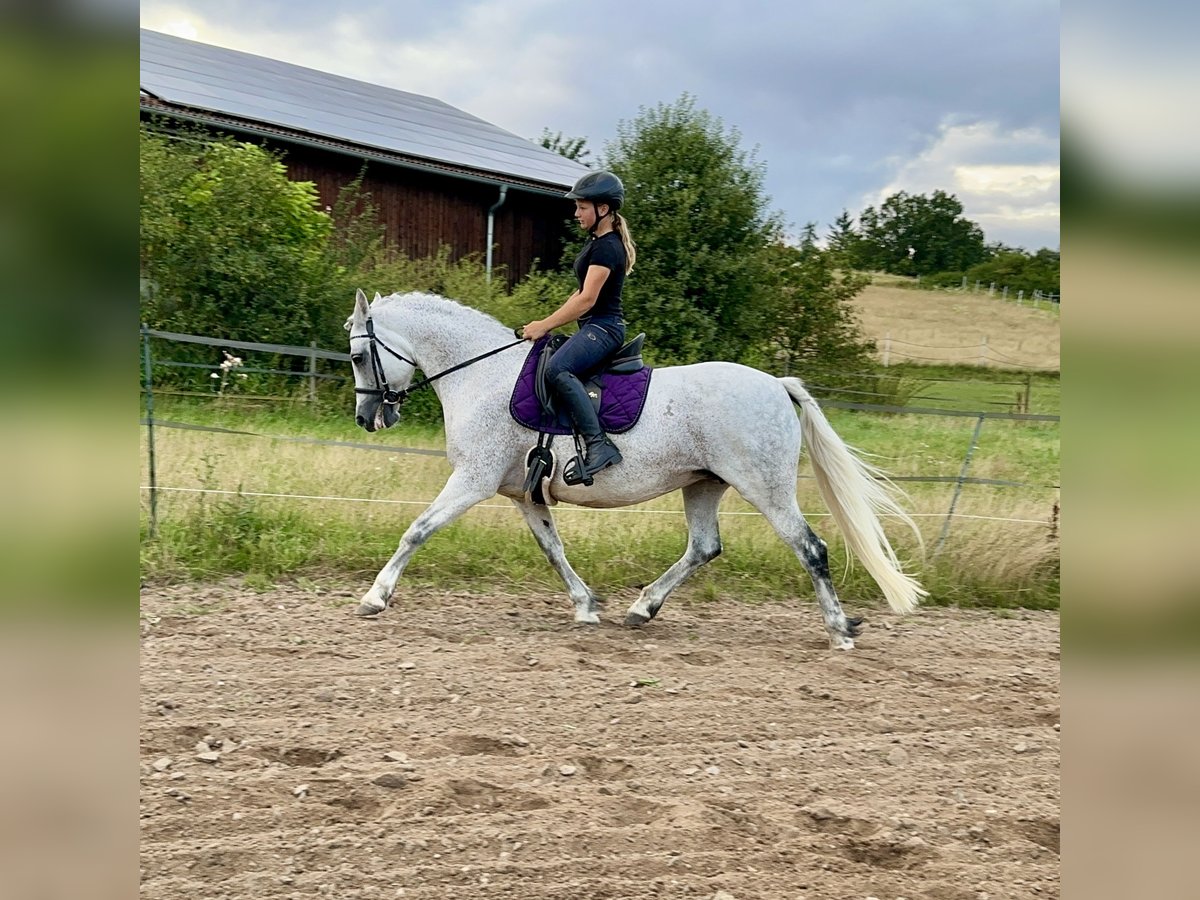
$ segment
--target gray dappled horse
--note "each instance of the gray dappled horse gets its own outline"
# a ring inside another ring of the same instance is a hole
[[[796,502],[797,469],[802,441],[807,445],[819,488],[851,551],[875,579],[893,611],[909,613],[927,592],[901,568],[881,525],[879,514],[893,516],[916,532],[915,524],[896,503],[876,468],[858,458],[836,434],[799,379],[775,377],[745,366],[722,361],[655,369],[640,421],[618,439],[624,463],[596,474],[594,486],[566,485],[557,471],[549,487],[555,500],[593,508],[623,507],[681,489],[690,538],[684,555],[641,593],[626,613],[625,624],[640,625],[655,617],[669,593],[721,552],[717,513],[721,497],[730,486],[762,513],[810,573],[833,649],[852,649],[861,619],[846,618],[831,581],[825,543],[809,528]],[[481,354],[486,357],[443,376],[432,384],[444,411],[447,456],[453,471],[441,492],[413,522],[357,609],[361,616],[383,612],[410,557],[434,532],[498,493],[514,501],[547,558],[566,584],[578,623],[598,623],[598,597],[571,568],[548,507],[525,498],[525,460],[535,434],[512,419],[508,402],[530,345],[512,346],[513,333],[493,317],[441,297],[419,293],[376,297],[370,305],[360,289],[347,326],[358,401],[355,420],[370,433],[397,423],[399,405],[416,372],[441,373]]]

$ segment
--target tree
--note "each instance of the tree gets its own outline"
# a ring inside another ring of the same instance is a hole
[[[768,211],[769,198],[763,192],[764,167],[739,147],[740,135],[706,111],[697,109],[693,98],[685,93],[676,102],[642,109],[633,121],[618,123],[616,139],[605,146],[604,165],[624,180],[627,201],[623,209],[638,247],[638,263],[624,290],[627,319],[652,333],[653,358],[659,363],[684,363],[707,359],[738,360],[761,335],[761,317],[771,298],[766,249],[782,232],[778,215]]]
[[[857,267],[861,241],[861,237],[854,227],[854,220],[847,210],[843,209],[842,213],[835,221],[831,227],[827,242],[829,256],[831,261],[839,267],[846,270]]]
[[[955,196],[938,190],[930,196],[908,194],[902,191],[889,196],[878,209],[867,207],[859,216],[861,240],[858,263],[863,267],[904,275],[917,275],[956,270],[965,270],[987,258],[982,229],[975,223],[963,217],[963,207]]]
[[[563,136],[562,132],[551,133],[549,128],[544,128],[540,140],[541,146],[574,161],[587,165],[586,159],[592,154],[586,148],[586,139],[581,137],[569,138]]]
[[[1023,290],[1030,295],[1036,290],[1058,293],[1060,280],[1060,258],[1058,252],[1047,249],[1039,250],[1035,255],[1019,249],[1003,249],[984,262],[970,268],[964,273],[968,283],[981,282],[1009,288],[1010,293]]]
[[[815,222],[804,227],[798,248],[777,241],[767,249],[777,279],[776,298],[763,321],[766,340],[761,349],[763,366],[783,374],[802,374],[816,365],[848,372],[859,372],[870,366],[874,344],[862,337],[857,317],[849,301],[869,283],[869,278],[841,267],[832,250],[822,252],[817,243]]]
[[[338,281],[339,268],[330,249],[331,219],[319,206],[314,184],[290,181],[280,160],[258,146],[217,139],[205,144],[175,141],[143,129],[141,137],[141,274],[153,286],[142,306],[143,321],[164,329],[279,343],[305,344],[314,339],[331,342],[337,339],[338,313],[333,304],[345,305],[345,286]]]

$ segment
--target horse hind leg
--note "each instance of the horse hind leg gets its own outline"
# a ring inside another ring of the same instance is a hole
[[[634,626],[645,624],[657,614],[667,596],[702,566],[720,554],[722,549],[719,532],[718,512],[720,500],[729,485],[722,482],[704,481],[683,488],[684,507],[689,533],[688,545],[683,556],[661,576],[643,590],[635,603],[628,609],[625,625]]]
[[[760,510],[783,540],[795,553],[811,577],[829,637],[831,648],[849,650],[854,648],[853,638],[859,635],[862,617],[848,618],[842,608],[831,580],[826,544],[812,530],[801,513],[792,492],[778,500],[763,503],[747,498]]]

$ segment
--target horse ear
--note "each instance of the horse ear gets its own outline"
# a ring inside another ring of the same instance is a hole
[[[367,317],[369,313],[368,308],[368,304],[366,295],[363,290],[360,288],[356,290],[355,301],[355,314],[363,318]]]
[[[372,302],[373,303],[380,301],[382,299],[380,293],[376,292]]]

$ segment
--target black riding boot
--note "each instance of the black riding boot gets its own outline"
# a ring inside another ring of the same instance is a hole
[[[578,471],[579,465],[569,465],[564,473],[564,480],[569,484],[590,484],[595,473],[621,462],[623,456],[601,428],[595,410],[584,386],[576,376],[567,371],[555,376],[554,385],[557,397],[565,408],[586,445],[586,458],[583,462],[583,471]]]

